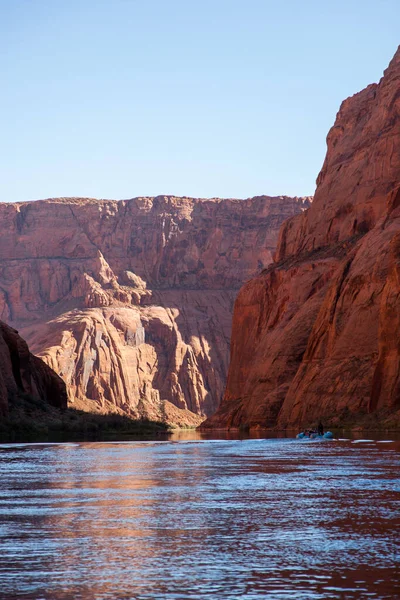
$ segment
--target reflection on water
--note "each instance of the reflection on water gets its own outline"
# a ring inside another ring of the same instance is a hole
[[[59,600],[80,599],[262,599],[323,599],[400,598],[398,577],[400,520],[399,443],[306,442],[288,439],[228,440],[183,439],[179,441],[0,446],[0,597]]]

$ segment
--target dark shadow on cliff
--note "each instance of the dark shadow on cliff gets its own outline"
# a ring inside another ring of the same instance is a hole
[[[178,383],[185,392],[187,408],[197,414],[196,397],[196,384],[189,375],[193,368],[201,377],[206,392],[202,402],[203,413],[209,417],[217,410],[224,392],[229,364],[230,332],[234,301],[239,290],[230,288],[223,290],[181,290],[161,289],[153,290],[154,305],[179,312],[174,316],[174,321],[184,344],[188,346],[187,350],[178,373]],[[160,392],[161,397],[169,397],[171,363],[176,359],[171,349],[177,348],[176,330],[167,331],[168,327],[164,324],[164,335],[158,335],[153,325],[152,331],[146,331],[146,341],[152,343],[156,349],[158,356],[165,357],[165,362],[159,365],[159,371],[155,377],[153,384]],[[197,339],[202,351],[196,355],[189,350],[194,335]]]
[[[105,415],[85,412],[72,408],[60,409],[44,403],[30,394],[23,394],[13,399],[10,403],[8,416],[0,424],[0,442],[37,442],[98,440],[146,437],[152,437],[167,434],[170,430],[166,423],[153,421],[146,419],[134,420],[126,416],[115,414],[109,414]]]

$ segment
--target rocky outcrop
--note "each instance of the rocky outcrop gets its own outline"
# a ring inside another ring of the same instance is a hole
[[[299,427],[312,424],[320,418],[332,424],[400,424],[400,323],[399,319],[400,209],[400,48],[380,81],[343,102],[334,125],[327,137],[327,155],[318,179],[314,201],[308,210],[286,221],[281,230],[274,264],[242,288],[237,299],[234,312],[230,367],[226,392],[219,410],[205,425],[212,427]]]
[[[54,373],[42,360],[31,354],[25,341],[19,336],[17,331],[0,321],[0,418],[7,417],[9,405],[20,396],[28,395],[33,398],[59,408],[67,408],[67,395],[65,385],[61,378]]]
[[[203,200],[165,196],[118,201],[73,198],[0,205],[0,316],[21,330],[32,350],[57,372],[67,384],[70,401],[75,407],[104,412],[117,411],[136,417],[166,418],[175,422],[197,424],[217,408],[224,389],[228,364],[232,308],[237,290],[244,281],[270,264],[275,250],[280,226],[285,219],[301,212],[310,204],[310,198],[258,197],[246,200]]]

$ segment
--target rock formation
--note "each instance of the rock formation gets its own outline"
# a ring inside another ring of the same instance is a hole
[[[274,264],[246,284],[239,293],[234,311],[230,366],[226,392],[218,412],[204,424],[211,427],[297,427],[311,425],[321,418],[333,425],[337,423],[400,424],[400,63],[400,47],[380,82],[344,101],[327,138],[327,155],[318,179],[314,201],[309,209],[285,222],[281,229]]]
[[[237,290],[244,281],[271,263],[280,226],[285,219],[302,212],[310,203],[309,198],[259,197],[246,200],[204,200],[164,196],[118,201],[73,198],[0,205],[0,317],[19,328],[34,351],[66,381],[70,401],[75,407],[104,412],[116,411],[135,417],[162,418],[177,423],[195,425],[217,408],[224,389],[228,364],[232,309]]]
[[[0,419],[7,416],[10,403],[19,396],[28,395],[33,398],[60,408],[67,408],[67,394],[64,382],[39,358],[31,354],[25,341],[19,336],[17,331],[0,321]]]

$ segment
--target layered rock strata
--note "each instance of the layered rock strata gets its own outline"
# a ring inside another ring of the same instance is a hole
[[[308,210],[286,221],[281,229],[274,263],[241,289],[235,304],[229,374],[226,392],[218,412],[204,425],[212,427],[299,427],[312,424],[321,418],[331,424],[400,424],[400,278],[400,48],[379,82],[344,101],[327,138],[327,155],[318,179],[314,201]]]
[[[237,290],[244,281],[271,263],[280,226],[286,218],[302,212],[310,203],[310,198],[258,197],[246,200],[204,200],[163,196],[119,201],[72,198],[0,205],[0,317],[21,329],[32,350],[57,372],[67,384],[70,400],[76,407],[104,412],[117,411],[134,417],[165,418],[170,421],[195,425],[217,408],[224,389],[228,364],[232,309]]]

